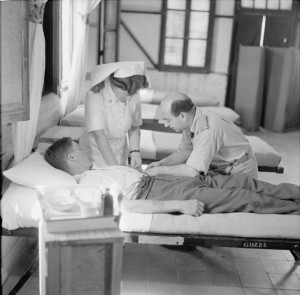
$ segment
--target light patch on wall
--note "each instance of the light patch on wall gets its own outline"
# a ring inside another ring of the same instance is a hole
[[[261,32],[260,42],[260,46],[263,46],[264,44],[265,27],[266,23],[266,15],[263,15],[262,21]]]

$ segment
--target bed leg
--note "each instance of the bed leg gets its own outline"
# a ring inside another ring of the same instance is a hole
[[[9,295],[14,295],[18,293],[18,292],[23,286],[33,273],[34,272],[37,265],[38,265],[39,257],[36,257],[36,258],[31,267],[24,273],[22,277],[15,286],[10,292]]]
[[[18,293],[23,286],[31,276],[34,272],[39,261],[39,256],[37,255],[33,262],[29,267],[23,274],[22,276],[14,287],[9,293],[8,295],[14,295]],[[38,245],[38,240],[36,240],[33,244],[29,252],[31,254],[32,254]]]
[[[300,263],[300,251],[298,250],[290,250],[290,251],[293,256],[295,260],[295,262]]]

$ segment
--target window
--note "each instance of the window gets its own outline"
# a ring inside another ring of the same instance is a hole
[[[163,2],[163,6],[162,37],[160,51],[160,69],[173,71],[182,70],[193,72],[209,71],[210,57],[211,53],[212,25],[214,6],[214,1],[208,0],[168,0]]]
[[[293,0],[240,0],[239,10],[241,14],[248,15],[256,15],[261,16],[260,33],[259,38],[260,36],[259,46],[284,47],[289,47],[293,44],[294,34],[294,30],[296,26],[297,19],[296,15],[297,15],[298,8],[297,1]]]
[[[43,27],[46,45],[46,63],[44,83],[43,94],[44,95],[48,93],[53,92],[58,94],[62,89],[66,89],[70,73],[72,52],[73,48],[73,37],[76,30],[73,25],[74,11],[74,3],[70,0],[59,0],[61,1],[48,0],[45,6],[44,14]]]
[[[43,95],[52,92],[57,93],[60,79],[60,66],[59,62],[60,46],[60,31],[59,33],[60,25],[60,21],[59,14],[60,16],[61,5],[60,1],[55,1],[51,0],[46,3],[44,13],[43,24],[43,28],[45,39],[45,60],[46,64],[43,91]]]
[[[277,10],[291,10],[292,8],[293,0],[241,0],[241,4],[242,8],[258,9]]]

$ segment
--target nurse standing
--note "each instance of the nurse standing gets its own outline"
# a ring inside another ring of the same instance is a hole
[[[97,167],[101,167],[111,165],[127,165],[129,152],[131,157],[130,166],[140,170],[142,162],[140,154],[140,127],[142,124],[139,90],[149,86],[149,79],[147,75],[144,62],[120,62],[98,65],[88,74],[88,90],[85,99],[85,117],[86,131],[80,140],[81,147],[88,151],[88,155],[92,161],[96,162]]]

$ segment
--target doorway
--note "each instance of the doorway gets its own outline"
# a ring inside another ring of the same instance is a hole
[[[228,78],[228,84],[226,98],[226,106],[234,109],[237,72],[239,49],[239,45],[250,46],[286,47],[294,46],[294,44],[297,22],[297,17],[299,10],[299,6],[297,1],[279,0],[277,10],[267,2],[275,3],[267,0],[257,1],[245,1],[241,0],[236,2],[236,13],[232,45],[230,66]],[[290,5],[284,4],[288,2]],[[259,4],[261,6],[255,6]]]

